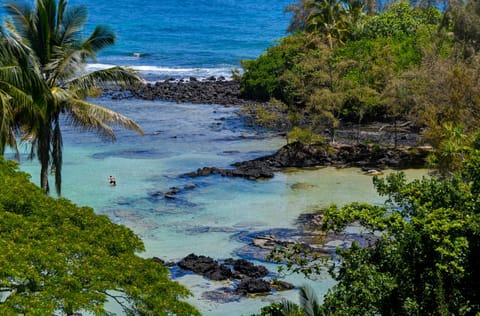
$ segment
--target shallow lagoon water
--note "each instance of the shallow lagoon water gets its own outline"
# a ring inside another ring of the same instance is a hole
[[[239,235],[276,229],[294,229],[298,214],[312,211],[333,203],[340,205],[354,201],[381,203],[382,199],[374,191],[371,177],[365,175],[358,169],[319,168],[306,170],[290,169],[276,174],[272,180],[258,181],[215,176],[192,178],[182,177],[183,174],[204,166],[226,167],[235,162],[255,158],[273,152],[284,144],[286,140],[267,131],[251,129],[245,126],[236,108],[211,105],[178,104],[158,101],[125,100],[117,101],[104,99],[97,102],[135,119],[147,134],[143,136],[119,129],[115,143],[102,141],[93,134],[80,132],[64,126],[63,196],[80,205],[92,206],[98,213],[108,215],[114,222],[125,225],[141,236],[146,245],[146,251],[140,255],[148,257],[156,256],[170,262],[177,261],[191,253],[210,256],[216,259],[244,256],[241,250],[246,243]],[[249,315],[259,311],[260,307],[283,297],[296,301],[298,293],[294,290],[257,298],[246,298],[223,303],[204,298],[205,293],[231,284],[215,282],[190,274],[173,272],[175,279],[190,288],[195,295],[187,300],[207,315]],[[309,282],[314,288],[321,297],[334,282],[326,277],[314,282],[297,275],[289,275],[284,279],[299,286]],[[20,168],[32,174],[32,181],[38,184],[38,162],[23,160]],[[175,200],[164,199],[162,194],[173,186],[181,189]],[[421,177],[425,170],[407,170],[408,177]],[[108,183],[109,174],[117,178],[117,186],[111,187]],[[254,262],[266,265],[272,272],[276,272],[276,265]]]

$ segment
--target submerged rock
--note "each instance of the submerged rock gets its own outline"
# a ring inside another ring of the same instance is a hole
[[[240,295],[255,294],[263,293],[265,294],[270,292],[271,290],[270,283],[266,281],[261,279],[249,278],[244,278],[239,284],[236,289],[236,292],[240,294]]]

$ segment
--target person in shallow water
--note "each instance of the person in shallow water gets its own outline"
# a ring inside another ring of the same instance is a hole
[[[110,185],[114,186],[116,185],[116,181],[115,177],[111,176],[109,176],[109,181]]]

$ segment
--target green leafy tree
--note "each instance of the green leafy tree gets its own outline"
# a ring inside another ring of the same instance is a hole
[[[48,89],[44,92],[43,97],[34,100],[41,111],[40,115],[23,127],[28,131],[25,136],[32,144],[32,155],[35,151],[41,165],[40,180],[42,189],[48,194],[49,190],[48,172],[50,167],[55,175],[55,186],[57,193],[61,194],[62,156],[62,138],[60,116],[64,112],[74,126],[98,132],[101,136],[116,139],[110,124],[118,125],[142,133],[144,133],[135,122],[113,111],[85,101],[86,97],[96,95],[97,89],[111,83],[124,83],[131,84],[139,81],[138,76],[130,70],[119,67],[87,73],[82,72],[88,59],[94,59],[97,52],[115,42],[115,35],[107,28],[98,25],[86,40],[81,37],[83,27],[87,18],[86,7],[68,7],[67,0],[36,0],[33,8],[13,2],[6,3],[6,9],[9,17],[6,21],[7,36],[25,45],[33,56],[31,67],[38,69]]]
[[[254,60],[245,60],[241,61],[244,72],[241,78],[241,92],[244,97],[263,101],[267,101],[273,98],[280,100],[285,100],[284,84],[280,79],[286,70],[290,69],[294,64],[295,57],[304,52],[310,46],[308,38],[300,34],[294,34],[286,37],[281,40],[278,45],[268,48],[265,54]]]
[[[362,247],[356,240],[349,247],[337,250],[336,257],[328,263],[330,274],[338,283],[326,293],[321,309],[324,315],[473,315],[480,313],[480,298],[479,267],[480,201],[478,195],[480,167],[479,150],[472,149],[473,153],[465,163],[462,173],[447,179],[428,178],[407,182],[403,173],[388,175],[386,179],[374,178],[374,184],[379,194],[387,198],[384,206],[355,203],[340,208],[333,206],[324,211],[323,223],[321,228],[324,233],[340,233],[353,223],[363,227],[364,233],[356,237],[363,241]],[[317,254],[295,252],[293,248],[274,251],[272,258],[286,261],[291,271],[302,271],[308,275],[320,271],[326,261],[320,261]]]
[[[50,315],[54,314],[71,315],[75,312],[86,311],[96,315],[107,315],[104,304],[109,300],[118,303],[127,315],[199,315],[198,311],[181,300],[190,294],[187,289],[169,279],[168,269],[154,260],[141,258],[135,254],[144,250],[143,242],[127,228],[113,223],[105,216],[95,214],[92,208],[77,206],[65,199],[54,199],[43,194],[42,190],[30,183],[28,175],[17,171],[16,163],[0,158],[0,237],[0,293],[3,298],[0,302],[0,315]]]
[[[404,1],[397,2],[393,2],[388,9],[377,15],[365,20],[361,34],[361,37],[376,38],[374,37],[405,36],[410,36],[415,34],[421,26],[428,26],[435,29],[441,21],[442,15],[440,11],[434,7],[423,8],[423,7],[412,8],[408,2]]]
[[[454,38],[457,44],[462,57],[466,59],[474,57],[480,48],[480,4],[474,0],[470,0],[468,1],[451,1],[446,8],[443,21],[441,27],[449,31],[453,32]]]
[[[480,100],[478,96],[480,92],[478,84],[480,78],[479,75],[480,64],[477,62],[465,62],[452,57],[438,59],[434,62],[425,63],[417,70],[415,74],[417,85],[412,91],[414,103],[414,112],[421,122],[425,127],[423,133],[424,141],[430,144],[435,148],[440,148],[442,143],[444,144],[450,134],[445,129],[446,125],[453,126],[462,126],[462,133],[468,136],[476,134],[478,127],[478,123],[480,112]]]

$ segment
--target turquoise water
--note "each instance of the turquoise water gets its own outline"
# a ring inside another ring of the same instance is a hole
[[[242,234],[268,231],[272,229],[293,229],[298,215],[334,203],[342,204],[351,201],[380,202],[371,185],[371,177],[363,175],[360,170],[327,168],[312,170],[292,170],[276,174],[272,180],[254,182],[242,179],[216,176],[193,178],[185,178],[180,175],[204,166],[228,167],[231,163],[271,153],[285,143],[284,139],[266,131],[254,131],[245,127],[236,109],[213,105],[199,105],[131,100],[118,101],[98,100],[101,104],[135,119],[147,133],[143,137],[127,131],[118,131],[118,140],[114,143],[102,142],[93,134],[80,133],[68,128],[64,129],[64,151],[63,196],[80,205],[92,206],[99,213],[108,215],[114,222],[128,226],[143,238],[147,252],[140,254],[147,257],[157,256],[169,262],[177,261],[191,253],[210,256],[216,259],[247,257],[242,250],[247,244]],[[270,302],[285,297],[296,301],[297,291],[289,291],[259,298],[247,298],[227,303],[211,301],[202,297],[205,293],[227,285],[225,283],[209,281],[198,276],[189,274],[177,276],[176,280],[188,286],[196,296],[188,299],[206,315],[249,315]],[[297,275],[290,275],[285,279],[299,286],[307,282],[313,285],[320,296],[333,284],[327,277],[315,283]],[[193,189],[183,190],[173,202],[153,194],[166,191],[173,186],[181,188],[193,185]],[[32,180],[38,184],[38,163],[23,159],[21,168],[33,175]],[[117,178],[117,187],[111,187],[108,183],[109,174]],[[409,171],[410,176],[419,176],[424,171]],[[276,265],[266,264],[271,271],[276,272]]]

